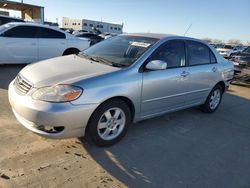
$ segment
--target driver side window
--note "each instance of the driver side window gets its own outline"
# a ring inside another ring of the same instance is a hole
[[[185,45],[183,41],[177,40],[172,40],[174,41],[169,41],[162,45],[154,52],[153,53],[149,59],[150,61],[155,60],[161,60],[166,62],[167,64],[167,68],[175,68],[185,66]]]

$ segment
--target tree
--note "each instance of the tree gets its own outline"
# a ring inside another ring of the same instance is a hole
[[[218,44],[223,44],[225,42],[223,40],[217,39],[213,39],[213,43]]]
[[[200,39],[208,43],[212,43],[212,39],[210,38],[202,38],[204,39]]]
[[[232,44],[236,45],[241,44],[241,41],[237,39],[232,39],[228,40],[229,45],[230,44]]]
[[[250,46],[250,41],[246,41],[248,42],[244,43],[248,46]]]

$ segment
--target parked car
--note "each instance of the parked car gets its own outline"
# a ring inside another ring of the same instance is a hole
[[[236,53],[230,60],[232,61],[235,67],[235,71],[238,72],[242,72],[240,71],[244,68],[250,68],[250,46],[246,48],[241,52]]]
[[[83,34],[79,34],[75,35],[75,36],[88,39],[91,41],[90,43],[90,47],[91,46],[97,43],[102,41],[103,40],[104,40],[102,37],[92,33],[81,33]]]
[[[109,33],[103,33],[98,35],[104,39],[107,39],[118,35],[119,34]]]
[[[216,43],[215,45],[214,43],[214,48],[218,49],[216,48],[222,48],[226,45],[220,43]]]
[[[0,26],[0,64],[24,64],[31,63],[42,60],[54,57],[76,53],[85,49],[89,47],[90,41],[84,39],[78,38],[59,29],[52,27],[38,24],[30,23],[23,23],[10,23]]]
[[[73,33],[71,34],[76,35],[86,33],[88,33],[88,31],[84,30],[76,30],[71,32]]]
[[[6,23],[15,22],[26,22],[24,20],[17,18],[15,18],[7,16],[0,15],[0,26],[6,24]]]
[[[219,107],[223,94],[228,87],[234,72],[232,63],[220,56],[216,50],[200,40],[184,37],[160,34],[148,34],[123,34],[103,41],[77,54],[48,60],[25,67],[9,85],[9,100],[15,115],[19,122],[30,130],[40,135],[52,138],[60,138],[79,137],[87,134],[98,146],[108,146],[116,143],[125,135],[131,122],[135,122],[167,113],[199,105],[204,112],[212,113]]]
[[[233,45],[226,45],[222,48],[217,48],[217,51],[225,58],[229,58],[231,57],[233,53],[240,52],[244,50],[244,47],[240,45],[235,46]]]

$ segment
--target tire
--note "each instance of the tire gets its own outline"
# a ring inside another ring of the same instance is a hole
[[[222,93],[223,95],[222,87],[220,85],[216,85],[212,90],[208,96],[205,103],[202,105],[201,106],[201,110],[206,113],[214,113],[212,112],[216,111],[220,104],[222,99]]]
[[[127,104],[123,101],[118,99],[113,99],[115,100],[110,100],[100,105],[95,111],[92,115],[89,121],[88,126],[87,133],[89,138],[97,145],[103,147],[105,147],[113,145],[121,140],[125,135],[131,122],[131,112]]]

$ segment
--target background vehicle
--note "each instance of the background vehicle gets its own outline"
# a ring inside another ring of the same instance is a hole
[[[118,35],[114,33],[103,33],[98,35],[105,39],[107,39]]]
[[[101,146],[109,146],[119,141],[126,133],[131,122],[135,122],[145,119],[161,115],[165,113],[200,105],[202,110],[209,113],[214,112],[219,106],[224,92],[227,88],[233,76],[233,64],[221,57],[215,49],[199,40],[183,37],[159,34],[128,34],[116,36],[92,46],[79,54],[47,60],[24,68],[9,86],[9,99],[14,113],[17,118],[25,127],[38,134],[49,137],[58,138],[79,137],[88,134],[95,143]]]
[[[229,58],[231,57],[233,53],[240,52],[244,50],[244,46],[238,45],[237,46],[226,44],[228,45],[226,45],[222,48],[217,48],[217,51],[225,58]]]
[[[84,33],[75,35],[77,37],[85,38],[90,40],[91,42],[90,41],[90,46],[95,44],[103,40],[104,40],[101,36],[91,33]]]
[[[42,60],[54,57],[76,53],[85,49],[89,47],[90,41],[84,39],[78,38],[59,29],[52,27],[38,24],[30,23],[23,23],[11,23],[0,26],[0,64],[22,64],[31,63]]]
[[[26,22],[24,20],[17,18],[10,17],[8,16],[4,16],[0,15],[0,26],[7,23],[14,22]]]
[[[84,30],[76,30],[71,32],[73,33],[71,34],[76,35],[86,33],[88,33],[88,31]]]
[[[241,52],[239,52],[232,56],[232,58],[230,59],[233,63],[235,67],[235,70],[238,72],[242,72],[240,71],[244,68],[250,68],[250,46],[248,47]]]

